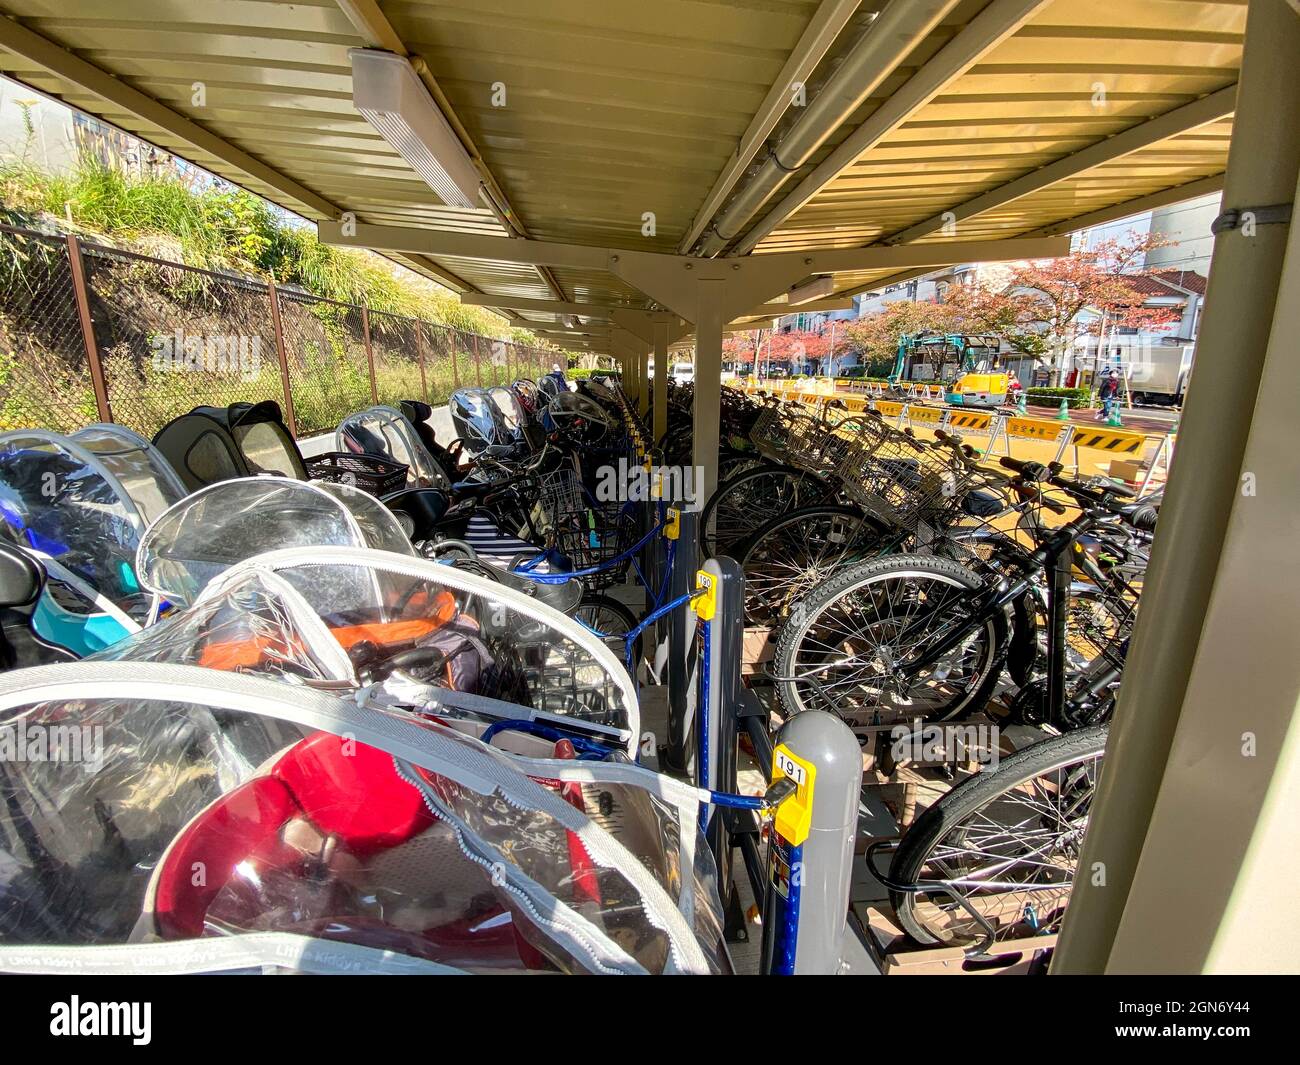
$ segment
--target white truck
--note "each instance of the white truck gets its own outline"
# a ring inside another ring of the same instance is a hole
[[[1146,345],[1133,352],[1127,375],[1130,392],[1135,403],[1178,405],[1183,403],[1194,358],[1194,345]]]

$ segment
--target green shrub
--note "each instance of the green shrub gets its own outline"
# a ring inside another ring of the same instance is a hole
[[[1059,407],[1060,401],[1065,399],[1070,409],[1090,407],[1091,391],[1085,388],[1061,388],[1033,387],[1025,390],[1027,405]]]

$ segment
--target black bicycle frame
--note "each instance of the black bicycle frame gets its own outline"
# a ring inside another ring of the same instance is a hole
[[[1078,518],[1057,530],[1019,563],[1025,573],[1014,582],[1003,578],[988,588],[983,600],[962,624],[953,625],[945,632],[933,633],[922,638],[898,668],[899,675],[910,680],[929,668],[1032,588],[1034,572],[1044,568],[1049,574],[1048,612],[1050,629],[1048,675],[1048,707],[1061,707],[1064,702],[1066,656],[1064,652],[1070,587],[1072,573],[1071,546],[1077,538],[1095,524],[1096,516],[1086,512]],[[928,621],[928,616],[923,616],[904,629],[896,639],[899,644],[906,644],[909,632]]]

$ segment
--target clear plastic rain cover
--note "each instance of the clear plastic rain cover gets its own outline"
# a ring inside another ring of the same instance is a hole
[[[493,720],[529,719],[535,729],[576,728],[593,743],[634,759],[641,738],[636,689],[621,663],[598,637],[569,617],[489,578],[423,559],[370,549],[313,547],[277,551],[249,559],[213,579],[192,606],[96,655],[97,659],[164,662],[317,682],[333,682],[339,688],[399,692],[405,705],[459,707],[459,714]]]
[[[715,870],[696,829],[697,791],[625,762],[577,758],[572,742],[524,734],[539,756],[511,754],[486,733],[477,738],[449,718],[335,696],[298,684],[183,666],[127,662],[83,662],[7,673],[0,680],[0,968],[12,972],[165,972],[301,970],[319,972],[716,972],[723,966]]]
[[[363,453],[387,457],[408,467],[407,488],[432,487],[446,490],[450,487],[447,477],[420,441],[413,427],[401,412],[386,406],[376,406],[347,416],[336,429],[335,446],[338,451],[359,450]]]
[[[170,470],[145,441],[115,426],[92,426],[69,438],[41,430],[20,430],[0,435],[0,534],[46,559],[52,576],[81,582],[90,593],[97,593],[138,623],[145,620],[153,603],[150,595],[142,588],[134,567],[138,543],[150,518],[184,495]]]
[[[175,604],[191,604],[210,580],[237,563],[264,552],[295,546],[350,546],[413,554],[411,544],[391,512],[372,496],[349,486],[274,477],[254,477],[225,481],[203,488],[174,506],[150,526],[139,547],[136,566],[143,583]]]

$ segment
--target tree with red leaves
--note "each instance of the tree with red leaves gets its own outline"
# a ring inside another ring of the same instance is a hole
[[[807,331],[774,332],[767,328],[739,334],[730,334],[722,341],[725,355],[738,365],[756,364],[760,369],[770,365],[791,368],[796,368],[825,359],[830,352],[831,340],[829,326],[825,332]],[[838,355],[854,349],[853,345],[842,330],[837,330],[834,347]]]
[[[1049,369],[1057,369],[1081,337],[1098,334],[1103,319],[1113,328],[1151,329],[1177,320],[1178,312],[1170,307],[1144,307],[1144,297],[1132,280],[1145,275],[1135,268],[1148,251],[1170,243],[1157,237],[1130,235],[1125,240],[1108,240],[1058,259],[1033,261],[1013,269],[1006,285],[997,291],[976,284],[950,289],[945,300],[966,332],[991,332],[1001,337],[1015,350],[1040,358]]]

